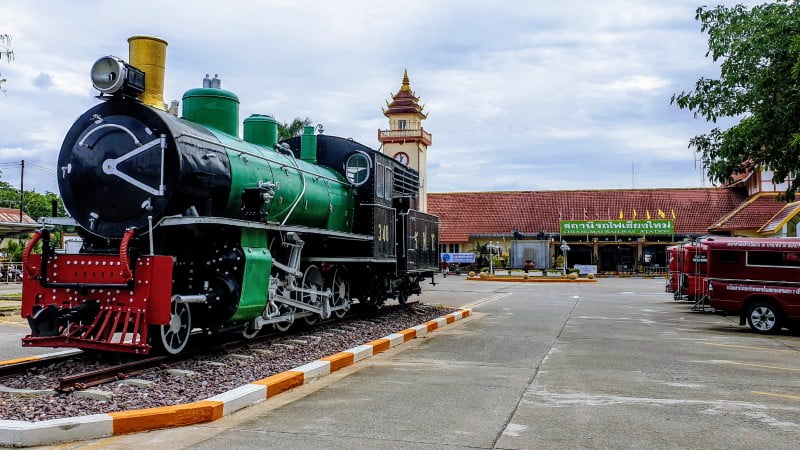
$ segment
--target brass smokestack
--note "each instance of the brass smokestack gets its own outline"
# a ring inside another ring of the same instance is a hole
[[[128,39],[130,64],[139,69],[145,72],[145,90],[140,96],[141,101],[150,106],[166,111],[166,106],[163,97],[167,42],[159,38],[147,36],[133,36]]]

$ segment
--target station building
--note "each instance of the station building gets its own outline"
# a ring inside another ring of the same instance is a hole
[[[577,264],[595,266],[598,272],[665,272],[667,262],[666,247],[705,235],[800,237],[800,202],[786,203],[777,200],[778,194],[786,190],[787,183],[776,184],[771,181],[772,173],[766,170],[757,170],[738,177],[729,186],[705,188],[640,189],[426,193],[426,157],[433,136],[421,126],[427,115],[413,91],[406,70],[399,90],[382,111],[389,120],[389,129],[377,131],[383,152],[419,171],[421,184],[419,209],[439,216],[440,248],[441,253],[475,253],[481,257],[488,245],[507,258],[515,241],[533,241],[547,251],[546,264],[552,268],[563,244],[568,245],[567,259],[569,268]]]

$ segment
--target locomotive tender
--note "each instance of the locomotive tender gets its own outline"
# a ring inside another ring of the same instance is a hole
[[[438,261],[438,218],[415,210],[419,193],[419,173],[383,154],[349,139],[315,134],[313,127],[306,127],[302,136],[278,143],[276,122],[271,116],[253,115],[243,122],[243,139],[239,139],[238,96],[221,88],[217,78],[184,93],[182,118],[167,109],[162,99],[166,42],[157,38],[137,36],[129,39],[130,63],[111,56],[99,59],[91,69],[92,80],[103,101],[80,116],[68,132],[58,156],[58,188],[71,218],[42,219],[44,226],[25,247],[22,313],[31,326],[31,334],[22,339],[25,346],[67,347],[146,354],[154,348],[174,355],[184,350],[194,330],[211,334],[235,330],[250,338],[268,324],[284,331],[299,318],[310,324],[332,316],[342,318],[355,300],[379,309],[390,297],[404,304],[410,295],[420,293],[420,282],[434,274]],[[57,253],[50,244],[50,228],[55,225],[74,225],[85,242],[79,254]],[[40,239],[43,243],[41,255],[31,251]]]

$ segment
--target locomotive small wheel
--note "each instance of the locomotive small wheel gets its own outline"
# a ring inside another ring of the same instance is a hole
[[[321,291],[324,285],[322,274],[316,265],[309,265],[306,269],[304,273],[302,285],[303,289],[311,289]],[[320,304],[320,296],[316,294],[303,293],[301,302],[316,306]],[[309,325],[313,325],[317,323],[319,319],[319,315],[314,314],[309,316],[304,316],[304,321]]]
[[[292,318],[292,320],[288,320],[281,322],[277,322],[272,325],[276,330],[280,332],[285,332],[293,325],[294,321]],[[281,315],[294,311],[294,308],[283,304],[279,304],[278,309]]]
[[[331,287],[333,295],[331,303],[333,307],[350,304],[350,284],[346,279],[344,275],[347,272],[342,268],[337,268],[332,279]],[[346,315],[348,309],[340,309],[340,310],[331,311],[334,316],[340,319]]]
[[[258,335],[261,330],[255,328],[254,323],[254,319],[246,322],[242,330],[242,334],[243,338],[248,339],[253,339]]]
[[[770,303],[760,302],[753,305],[748,312],[747,319],[752,330],[761,334],[772,334],[778,332],[782,326],[782,318],[780,310]]]
[[[384,306],[385,298],[383,294],[373,291],[371,295],[366,302],[369,308],[375,310],[381,310]]]
[[[398,291],[397,298],[399,304],[404,305],[407,303],[409,297],[408,290],[404,288],[400,288]]]
[[[173,301],[171,305],[171,316],[169,324],[158,326],[158,337],[160,346],[166,353],[174,355],[180,353],[187,345],[192,330],[191,323],[191,314],[189,306],[184,303],[179,303]]]

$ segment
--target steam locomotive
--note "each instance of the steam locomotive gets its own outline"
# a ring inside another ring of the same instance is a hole
[[[332,317],[343,317],[355,300],[379,309],[389,298],[402,303],[421,291],[420,282],[433,277],[438,261],[438,218],[416,210],[420,174],[384,154],[352,140],[315,133],[314,127],[306,127],[301,136],[278,143],[277,122],[268,115],[253,115],[243,121],[243,139],[239,139],[238,96],[222,88],[218,78],[204,79],[203,86],[184,93],[181,118],[161,100],[167,43],[159,38],[137,36],[129,39],[130,62],[111,56],[101,58],[92,66],[91,77],[102,101],[79,117],[66,135],[58,157],[58,184],[69,218],[48,218],[25,248],[22,313],[32,330],[23,340],[23,346],[66,347],[145,354],[156,350],[175,355],[185,350],[193,334],[235,332],[251,338],[268,325],[284,331],[299,319],[309,324]],[[84,243],[78,254],[56,252],[50,238],[52,226],[75,226]],[[42,254],[32,251],[41,240]]]

